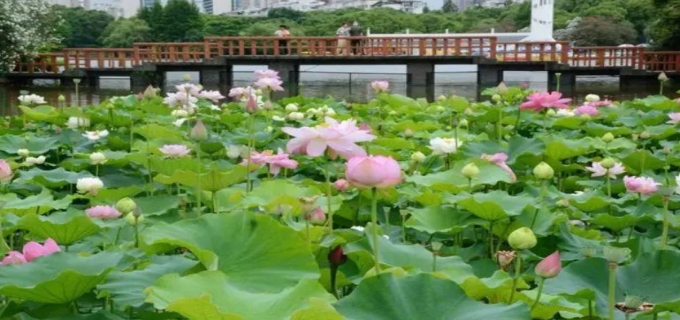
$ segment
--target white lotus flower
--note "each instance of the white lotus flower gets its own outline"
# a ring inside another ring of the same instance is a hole
[[[189,116],[189,112],[187,110],[181,109],[175,109],[177,110],[173,110],[171,113],[172,116],[178,118],[185,118]]]
[[[101,188],[102,189],[104,185],[102,180],[96,177],[89,177],[85,178],[77,179],[76,188],[80,193],[86,193],[95,196]]]
[[[95,152],[91,154],[89,158],[92,165],[99,165],[103,164],[107,162],[107,158],[106,157],[103,153],[99,152]]]
[[[272,118],[273,121],[282,122],[287,120],[283,117],[277,116],[278,115],[273,115]]]
[[[22,105],[30,106],[35,105],[42,105],[46,104],[44,97],[35,94],[32,94],[28,95],[20,95],[18,98]]]
[[[82,135],[87,138],[91,141],[96,141],[107,136],[108,136],[109,133],[108,130],[104,130],[100,131],[87,131]]]
[[[598,102],[600,101],[600,97],[598,95],[594,94],[588,94],[587,96],[586,94],[585,100],[588,102]]]
[[[436,154],[447,154],[456,153],[458,148],[464,143],[454,138],[436,138],[431,140],[430,141],[430,147],[434,152]]]
[[[296,104],[292,103],[285,106],[285,110],[288,112],[294,112],[298,111],[298,106]]]
[[[17,152],[18,155],[22,157],[27,157],[30,153],[31,152],[27,149],[18,149]]]
[[[68,122],[67,120],[66,126],[71,129],[75,129],[89,127],[90,123],[89,119],[85,118],[77,117],[69,117]]]
[[[39,165],[44,163],[46,159],[46,157],[44,156],[40,156],[38,157],[27,157],[25,161],[25,164],[30,166],[31,165]]]
[[[178,119],[174,121],[173,120],[173,125],[177,127],[181,127],[183,124],[187,119],[185,118],[182,118]]]
[[[298,112],[291,112],[288,116],[289,119],[291,120],[298,121],[303,120],[305,116],[304,113]]]

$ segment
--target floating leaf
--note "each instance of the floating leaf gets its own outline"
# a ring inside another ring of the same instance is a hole
[[[72,211],[58,212],[45,217],[31,213],[24,216],[19,222],[18,227],[27,230],[32,234],[44,239],[51,238],[61,245],[70,245],[90,235],[97,233],[100,229],[83,211],[70,210]]]

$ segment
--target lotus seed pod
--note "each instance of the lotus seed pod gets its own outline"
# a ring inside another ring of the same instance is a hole
[[[608,143],[613,141],[615,137],[614,136],[610,131],[602,136],[602,140],[607,143]]]
[[[644,302],[645,301],[641,298],[636,296],[631,295],[627,295],[629,296],[626,296],[624,302],[625,306],[631,309],[638,309]]]
[[[549,109],[546,113],[547,116],[555,116],[556,114],[556,113],[553,109]]]
[[[414,136],[413,135],[414,133],[412,129],[408,128],[404,131],[404,135],[408,137]]]
[[[669,79],[666,74],[665,72],[661,72],[658,77],[658,80],[662,82],[665,82],[669,80]]]
[[[480,173],[480,169],[476,165],[475,163],[470,163],[468,164],[462,168],[461,173],[466,177],[469,179],[472,179],[476,177]]]
[[[492,96],[492,100],[498,102],[502,100],[502,99],[501,95],[497,94],[495,94]]]
[[[599,163],[601,164],[603,168],[608,169],[610,169],[614,167],[616,163],[615,160],[609,157],[604,159]]]
[[[545,162],[541,162],[533,169],[533,173],[537,178],[542,179],[550,179],[554,177],[554,171],[552,167],[546,163]]]
[[[133,225],[135,225],[142,222],[144,220],[144,216],[135,216],[135,214],[131,212],[132,213],[127,214],[124,219],[130,224]]]
[[[459,123],[459,127],[463,128],[467,128],[468,126],[468,121],[466,119],[462,119]]]
[[[524,227],[515,230],[509,235],[507,240],[511,247],[517,250],[523,250],[532,248],[537,244],[537,240],[533,232],[530,228]]]
[[[62,94],[61,93],[58,97],[58,102],[65,102],[66,100],[65,96]]]
[[[416,151],[418,152],[414,152],[411,156],[411,160],[417,163],[419,163],[423,162],[426,158],[426,157],[422,152]]]
[[[608,247],[604,247],[603,252],[605,259],[612,263],[620,264],[624,262],[630,258],[631,250],[628,248],[621,248],[606,246]]]
[[[137,208],[135,201],[128,197],[125,198],[121,199],[116,203],[115,208],[120,212],[124,214],[126,214],[134,212]]]
[[[516,252],[512,251],[498,251],[495,256],[501,269],[504,270],[513,262],[516,257]]]
[[[504,82],[500,82],[496,89],[496,92],[501,95],[506,94],[508,92],[508,88],[506,84]]]

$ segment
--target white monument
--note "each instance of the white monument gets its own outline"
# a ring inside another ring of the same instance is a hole
[[[531,9],[531,18],[530,35],[522,40],[525,42],[541,42],[556,41],[553,37],[554,0],[532,0]]]

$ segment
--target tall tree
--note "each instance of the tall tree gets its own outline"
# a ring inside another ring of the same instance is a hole
[[[162,34],[157,35],[161,41],[175,42],[198,41],[202,36],[203,28],[203,24],[198,7],[192,2],[185,0],[170,0],[164,8],[162,18],[156,27],[152,26],[154,32],[162,32]]]
[[[654,0],[654,4],[657,10],[656,20],[653,23],[650,28],[650,33],[654,47],[666,50],[680,50],[680,0]]]
[[[630,44],[634,42],[637,37],[637,33],[633,25],[627,21],[617,21],[610,17],[589,17],[583,19],[576,27],[571,35],[569,40],[575,41],[575,44],[579,46],[617,46],[623,44]]]
[[[56,28],[61,24],[61,20],[50,5],[46,1],[40,0],[0,0],[0,74],[7,72],[20,55],[36,53],[51,44],[58,42],[56,32]]]
[[[150,41],[151,29],[145,21],[137,18],[132,18],[130,19],[119,19],[110,24],[104,32],[101,41],[106,47],[110,47],[127,48],[132,47],[135,42],[143,42]]]
[[[70,47],[74,48],[83,47],[99,47],[103,44],[99,43],[99,39],[106,28],[115,19],[110,15],[104,11],[92,10],[87,10],[81,7],[71,8],[57,6],[60,15],[64,21],[64,28],[61,29],[62,42],[65,47]]]
[[[441,11],[447,13],[451,13],[458,12],[459,8],[454,4],[452,0],[445,0],[441,9]]]

